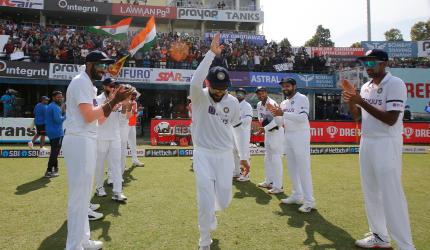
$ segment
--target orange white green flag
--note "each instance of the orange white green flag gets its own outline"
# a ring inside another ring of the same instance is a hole
[[[132,21],[131,17],[123,19],[122,20],[115,24],[110,26],[92,26],[87,28],[87,31],[98,34],[102,35],[111,36],[113,39],[118,40],[123,40],[127,38],[129,27]]]
[[[146,27],[141,30],[134,36],[128,49],[131,57],[138,51],[140,50],[144,50],[144,51],[148,50],[155,44],[156,40],[156,31],[155,20],[154,16],[151,16],[151,17],[148,22],[147,21]]]

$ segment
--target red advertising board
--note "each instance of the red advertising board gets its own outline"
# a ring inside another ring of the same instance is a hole
[[[328,121],[311,121],[311,143],[358,143],[360,139],[361,127],[359,123],[352,122]],[[190,140],[190,132],[189,127],[192,121],[188,119],[178,120],[161,120],[153,119],[151,122],[151,142],[163,143],[178,142],[183,138]],[[406,122],[404,125],[404,144],[430,144],[430,123],[427,122],[423,123]],[[258,121],[253,121],[252,125],[251,138],[251,143],[264,142],[264,134],[257,134],[260,125]]]
[[[362,48],[339,47],[338,47],[311,47],[311,50],[312,56],[316,54],[316,55],[321,56],[319,55],[339,56],[352,57],[356,57],[363,56],[364,54],[364,49]]]
[[[129,16],[144,17],[148,17],[155,16],[155,18],[170,19],[176,19],[177,12],[176,7],[154,6],[143,5],[121,4],[112,4],[112,15]]]

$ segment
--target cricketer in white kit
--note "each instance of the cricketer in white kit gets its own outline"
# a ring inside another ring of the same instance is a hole
[[[67,118],[65,122],[65,135],[63,141],[63,149],[67,172],[68,184],[68,203],[67,226],[67,235],[66,250],[101,249],[104,244],[100,241],[94,241],[90,240],[90,233],[88,215],[88,211],[96,163],[97,141],[97,120],[110,115],[112,107],[132,94],[123,88],[119,88],[113,95],[113,99],[105,104],[98,106],[96,100],[96,90],[93,84],[94,80],[100,80],[106,72],[108,65],[114,62],[114,60],[109,59],[105,53],[98,51],[94,51],[87,54],[85,66],[81,68],[82,70],[69,84],[66,94],[66,103],[67,107],[66,114]]]
[[[296,81],[292,78],[283,78],[280,83],[286,99],[282,101],[279,108],[273,107],[269,108],[275,116],[276,123],[280,126],[284,126],[285,132],[284,148],[287,160],[287,164],[289,176],[292,183],[292,193],[288,198],[280,200],[283,204],[303,204],[298,210],[302,212],[309,212],[316,206],[313,194],[313,189],[311,173],[310,150],[310,137],[309,110],[309,101],[307,97],[297,91],[297,86]]]
[[[390,248],[390,241],[389,232],[400,250],[410,250],[415,249],[412,239],[407,204],[401,182],[403,137],[402,139],[403,124],[402,120],[404,108],[407,98],[407,92],[405,84],[402,80],[385,71],[388,59],[388,53],[378,49],[367,51],[366,56],[359,58],[372,80],[363,85],[358,96],[353,86],[351,91],[344,88],[344,100],[349,103],[350,112],[357,121],[360,117],[361,110],[362,133],[360,145],[360,161],[361,179],[369,227],[371,232],[364,238],[355,242],[357,246],[365,248]]]
[[[193,104],[193,134],[194,146],[193,165],[196,178],[198,209],[198,222],[200,235],[199,244],[200,249],[210,249],[211,239],[210,232],[216,229],[217,222],[214,211],[223,209],[227,207],[231,201],[232,197],[232,179],[234,167],[233,148],[234,143],[233,134],[241,124],[240,117],[240,107],[237,99],[227,93],[227,89],[230,84],[229,76],[227,70],[221,67],[213,67],[208,74],[210,66],[216,55],[220,55],[223,47],[219,45],[220,35],[218,32],[212,40],[210,51],[206,53],[205,57],[198,67],[194,74],[191,82],[190,91],[191,100]],[[245,169],[249,169],[246,159],[243,156],[243,149],[239,148],[239,154],[241,159],[241,163]],[[210,87],[203,88],[203,82],[206,80]]]
[[[269,109],[267,109],[266,104],[270,104],[272,106],[279,107],[279,105],[271,98],[267,95],[267,91],[265,87],[259,86],[255,92],[260,101],[257,104],[258,118],[262,125],[262,131],[264,131],[265,137],[264,139],[265,149],[264,165],[265,169],[265,180],[257,185],[260,187],[268,188],[270,194],[277,194],[283,192],[283,172],[282,159],[284,135],[284,128],[278,125],[275,120],[273,115]]]
[[[237,178],[236,180],[241,182],[250,180],[248,172],[247,176],[242,174],[238,149],[239,148],[238,144],[242,143],[245,145],[240,145],[245,151],[244,159],[245,157],[249,164],[250,160],[250,152],[249,147],[251,132],[251,126],[253,115],[252,116],[253,111],[252,107],[245,99],[246,93],[246,89],[240,88],[235,91],[236,93],[236,98],[238,99],[240,107],[240,115],[242,123],[239,129],[240,135],[235,138],[234,156],[235,160],[235,168],[233,173],[233,177]],[[241,141],[237,140],[238,137],[242,137]]]
[[[109,176],[113,183],[113,194],[112,199],[116,201],[125,201],[126,197],[122,193],[122,184],[123,180],[122,177],[121,154],[120,122],[121,114],[120,105],[117,105],[112,112],[109,117],[105,119],[102,123],[99,123],[97,134],[97,147],[96,170],[95,178],[96,188],[96,195],[100,197],[107,196],[104,188],[105,162],[107,162],[110,176]],[[110,93],[120,85],[117,82],[111,78],[106,78],[103,82],[103,93],[96,97],[98,105],[101,105],[107,101],[108,101]]]
[[[127,141],[131,151],[132,161],[132,166],[144,167],[144,163],[140,162],[137,156],[136,132],[137,114],[138,114],[137,105],[136,99],[139,98],[140,94],[135,90],[132,95],[131,98],[131,115],[128,122],[129,128],[128,137],[128,141]]]

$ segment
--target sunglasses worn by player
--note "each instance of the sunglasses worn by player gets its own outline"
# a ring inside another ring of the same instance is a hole
[[[382,63],[382,61],[372,60],[370,61],[361,61],[361,64],[366,68],[374,68],[378,66]]]
[[[102,63],[98,63],[94,64],[94,67],[98,69],[107,70],[108,68],[108,64]]]

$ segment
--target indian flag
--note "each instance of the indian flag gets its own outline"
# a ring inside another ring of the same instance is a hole
[[[132,57],[137,51],[142,50],[140,49],[146,50],[150,49],[155,43],[156,39],[156,33],[155,20],[154,16],[151,16],[151,17],[147,23],[146,27],[144,28],[138,33],[134,36],[129,47],[129,52],[131,56]]]
[[[111,36],[113,39],[118,40],[122,40],[127,38],[127,35],[129,27],[132,21],[132,20],[131,16],[130,18],[126,18],[113,25],[109,26],[92,26],[87,29],[90,32],[96,33],[102,35]]]

